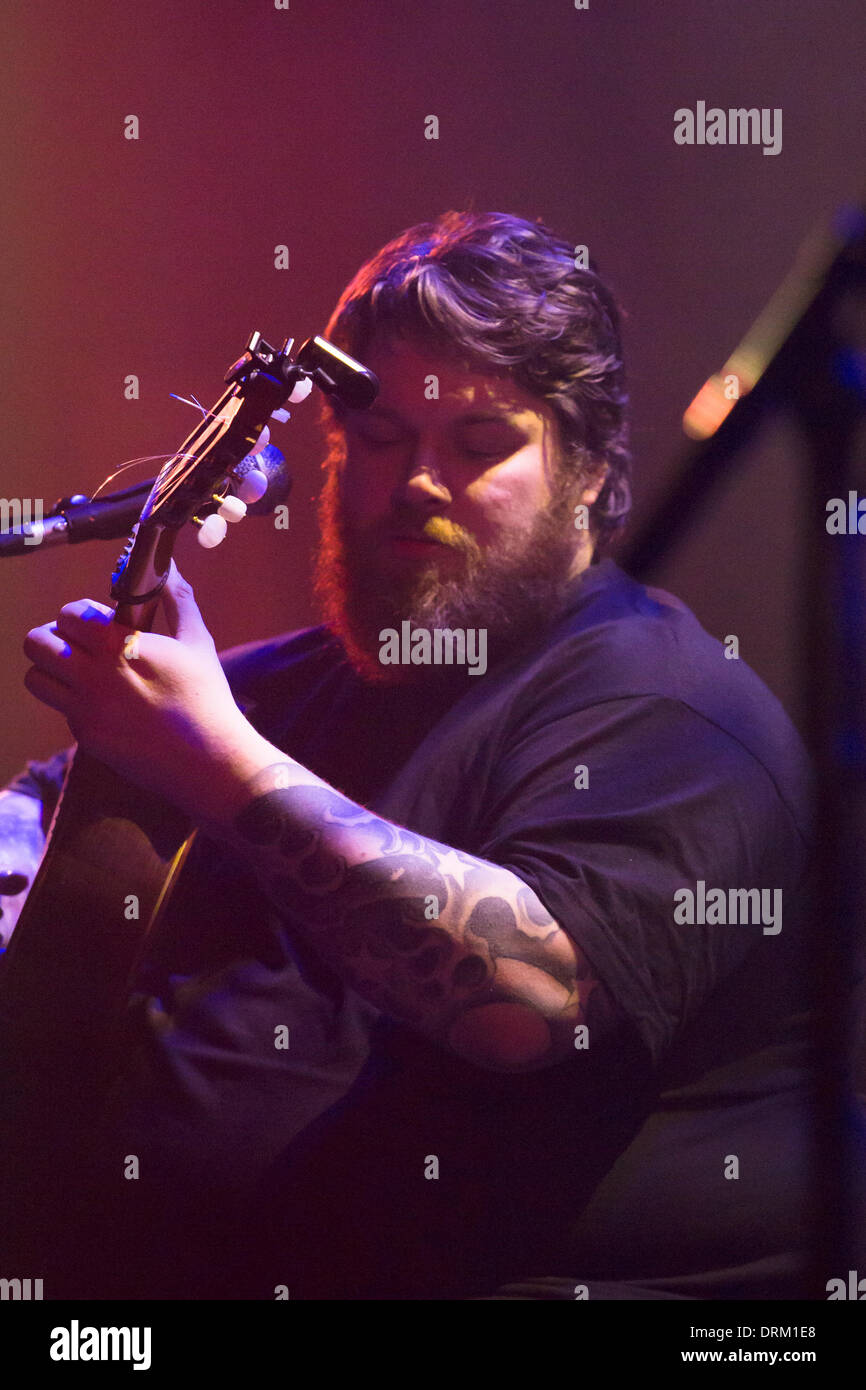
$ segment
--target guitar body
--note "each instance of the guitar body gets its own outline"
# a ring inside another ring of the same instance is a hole
[[[51,826],[45,852],[0,970],[0,1017],[4,1031],[11,1027],[46,1050],[85,1051],[120,1005],[128,978],[142,943],[160,916],[193,837],[189,820],[167,802],[128,783],[102,763],[79,750],[74,754]]]
[[[63,1169],[77,1169],[77,1144],[83,1142],[111,1080],[113,1067],[125,1063],[122,1022],[130,976],[146,939],[159,920],[195,835],[186,817],[169,804],[129,784],[103,764],[78,750],[71,762],[42,861],[7,952],[0,960],[0,1107],[3,1143],[0,1164],[0,1245],[4,1258],[26,1263],[52,1247],[64,1209]]]

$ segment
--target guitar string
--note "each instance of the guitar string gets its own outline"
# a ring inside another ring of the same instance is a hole
[[[91,495],[91,501],[96,499],[100,492],[120,474],[129,468],[148,462],[162,462],[163,466],[174,457],[180,461],[195,455],[167,452],[133,458],[125,461],[107,475]],[[217,418],[192,395],[190,399],[182,397],[173,392],[169,395],[185,404],[194,405],[201,413],[203,420],[210,416],[215,419]]]

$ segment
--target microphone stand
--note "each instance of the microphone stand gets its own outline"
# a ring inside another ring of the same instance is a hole
[[[62,544],[74,545],[93,540],[115,539],[127,536],[138,519],[157,479],[153,477],[121,490],[90,498],[82,493],[60,499],[41,521],[38,543],[33,542],[33,528],[18,527],[0,536],[0,559]],[[254,469],[264,475],[268,485],[258,499],[247,504],[247,515],[270,515],[290,494],[292,482],[283,454],[270,443],[245,457],[232,473],[236,483]],[[217,510],[217,502],[201,505],[198,515],[204,518]]]
[[[807,711],[806,737],[815,770],[815,882],[810,901],[807,955],[818,998],[815,1029],[817,1090],[814,1113],[814,1221],[810,1297],[826,1300],[828,1278],[847,1279],[856,1264],[855,1134],[858,1124],[851,1061],[854,1032],[852,989],[855,962],[863,947],[866,847],[866,601],[863,584],[863,542],[860,534],[830,534],[826,504],[834,497],[848,502],[859,481],[856,454],[866,435],[866,210],[858,206],[842,209],[832,229],[807,243],[797,264],[721,372],[706,385],[686,414],[685,425],[700,441],[689,448],[674,483],[624,553],[621,565],[640,580],[648,578],[697,516],[771,410],[783,409],[794,419],[804,439],[809,463],[809,523],[804,540],[800,675]],[[742,389],[733,405],[721,388]]]

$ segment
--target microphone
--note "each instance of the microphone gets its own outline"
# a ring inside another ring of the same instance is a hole
[[[92,499],[79,495],[61,500],[42,520],[0,531],[0,556],[28,554],[43,547],[125,537],[138,519],[156,479],[152,478],[127,489]],[[269,484],[261,497],[247,505],[247,515],[269,515],[288,498],[293,483],[283,455],[274,445],[269,444],[254,454],[248,455],[234,468],[232,476],[240,480],[254,469],[265,475]],[[35,540],[41,529],[41,540]]]

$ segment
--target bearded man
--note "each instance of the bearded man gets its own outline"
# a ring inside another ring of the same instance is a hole
[[[502,214],[449,213],[405,232],[364,265],[341,297],[324,334],[375,372],[382,388],[369,412],[324,405],[328,444],[316,578],[324,625],[217,655],[188,586],[173,572],[165,595],[170,635],[142,634],[135,663],[125,661],[107,607],[82,600],[27,636],[28,690],[65,715],[81,747],[189,813],[202,829],[129,1002],[129,1063],[97,1127],[77,1186],[77,1215],[52,1261],[55,1296],[360,1298],[800,1298],[806,1289],[808,1068],[798,924],[809,839],[808,767],[797,735],[774,696],[675,599],[631,581],[605,553],[631,506],[618,308],[600,278],[545,226]],[[20,776],[0,805],[32,833],[34,799],[54,796],[63,755]],[[122,1182],[123,1155],[138,1157],[138,1180]],[[762,916],[766,892],[782,912]]]

